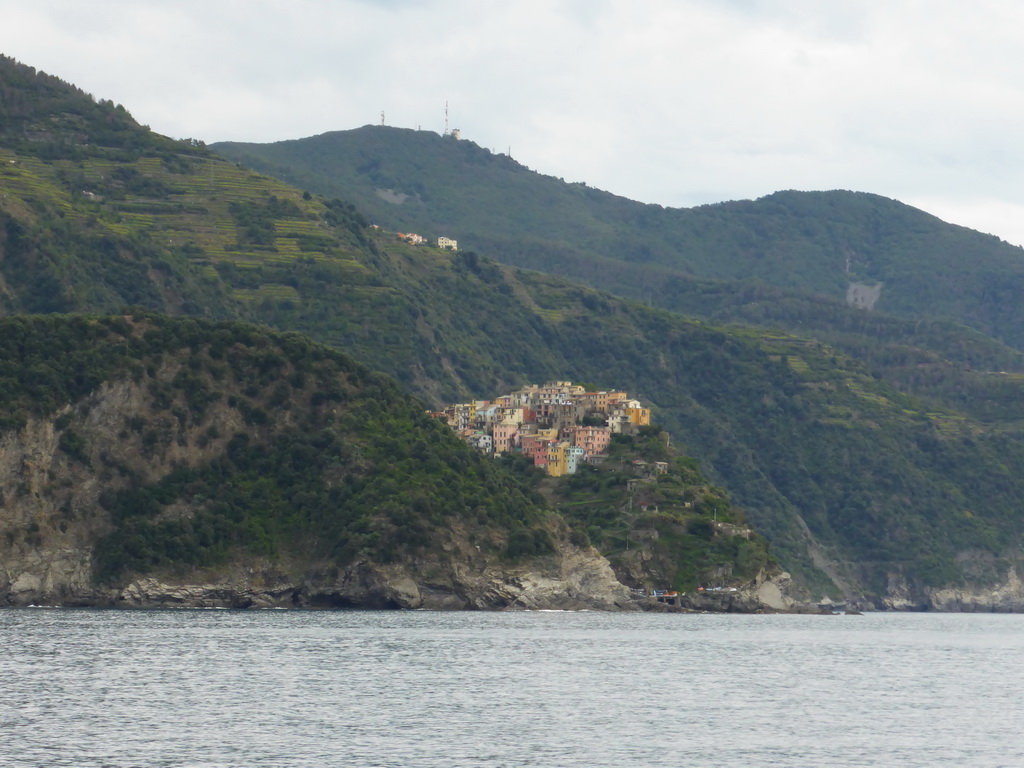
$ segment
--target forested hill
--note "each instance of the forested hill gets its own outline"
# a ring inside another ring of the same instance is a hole
[[[0,524],[0,605],[42,601],[107,605],[133,598],[124,588],[143,575],[185,585],[233,575],[239,583],[207,598],[244,607],[256,599],[285,605],[332,604],[374,607],[421,606],[428,563],[435,588],[446,592],[448,607],[501,607],[498,598],[458,577],[458,572],[490,569],[498,581],[524,567],[543,573],[566,555],[607,570],[593,552],[570,546],[566,524],[548,510],[529,479],[472,451],[387,378],[298,334],[276,334],[255,326],[135,313],[125,317],[30,316],[0,320],[0,475],[4,480]],[[614,607],[601,591],[577,595],[580,606]]]
[[[927,604],[932,586],[1002,583],[1021,552],[1020,499],[1024,498],[1024,441],[1015,426],[1023,381],[1011,372],[1020,354],[956,326],[910,322],[855,312],[823,299],[801,299],[803,309],[825,301],[833,330],[850,350],[776,331],[711,326],[554,277],[499,264],[479,250],[447,252],[407,244],[338,197],[323,197],[221,160],[191,141],[177,143],[137,128],[140,141],[129,147],[93,139],[88,126],[103,122],[111,107],[73,103],[92,100],[68,87],[58,115],[31,100],[32,77],[7,60],[0,69],[6,93],[17,93],[22,126],[0,149],[0,295],[4,312],[112,312],[129,303],[164,312],[246,319],[283,329],[300,331],[398,379],[405,389],[431,404],[491,396],[527,382],[570,379],[630,391],[654,406],[655,416],[729,493],[787,568],[809,583],[827,587],[829,577],[853,593],[888,596],[892,573],[906,581],[912,599]],[[452,143],[487,169],[509,163],[467,143]],[[58,125],[65,114],[77,114],[75,132],[37,132],[25,126]],[[686,290],[708,306],[720,305],[707,285]],[[775,289],[762,285],[742,308],[750,312]],[[866,317],[882,345],[863,343]],[[447,228],[432,234],[464,235]]]
[[[24,65],[0,54],[0,134],[7,149],[22,150],[44,157],[80,156],[99,153],[112,155],[144,149],[174,149],[176,154],[206,154],[198,147],[190,146],[192,142],[175,142],[151,132],[147,127],[139,125],[122,105],[103,99],[97,100],[77,87],[54,76]]]
[[[1016,298],[1024,291],[1024,251],[994,237],[949,224],[894,200],[858,192],[779,192],[760,199],[680,209],[641,204],[586,186],[533,172],[505,155],[492,153],[471,142],[430,133],[377,125],[270,144],[217,143],[216,152],[311,191],[352,200],[371,220],[393,229],[446,235],[509,264],[562,274],[614,292],[685,312],[690,309],[671,284],[688,278],[750,282],[844,301],[853,286],[865,286],[876,310],[915,319],[949,318],[1024,350],[1024,312]]]

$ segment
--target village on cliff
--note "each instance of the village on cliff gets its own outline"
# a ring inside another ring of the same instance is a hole
[[[585,387],[567,382],[558,381],[537,385],[532,384],[490,401],[476,401],[454,404],[431,415],[445,422],[468,444],[486,455],[522,454],[552,477],[574,474],[582,463],[598,464],[606,457],[612,434],[633,434],[639,427],[650,425],[650,411],[623,391],[587,391]]]

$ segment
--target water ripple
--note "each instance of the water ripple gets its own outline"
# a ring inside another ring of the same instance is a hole
[[[489,768],[605,766],[962,766],[966,768],[1024,765],[1024,748],[1016,719],[1024,676],[1024,616],[870,615],[861,617],[644,615],[585,613],[481,613],[0,610],[0,646],[5,650],[0,689],[0,765],[11,768],[279,768],[314,766]]]

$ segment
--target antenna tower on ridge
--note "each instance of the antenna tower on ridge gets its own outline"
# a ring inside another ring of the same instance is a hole
[[[384,126],[385,122],[385,113],[382,109],[381,114],[381,126]]]
[[[448,112],[448,102],[446,99],[445,108],[445,123],[444,134],[446,137],[449,133]]]

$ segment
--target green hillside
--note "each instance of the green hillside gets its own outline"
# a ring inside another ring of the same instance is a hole
[[[544,475],[517,462],[489,460],[469,448],[391,380],[306,337],[228,321],[217,322],[136,312],[128,317],[22,316],[0,320],[0,432],[17,431],[32,460],[0,451],[0,475],[13,463],[40,462],[50,449],[54,454],[45,484],[26,472],[17,487],[6,487],[0,519],[0,561],[9,564],[29,548],[56,549],[85,540],[92,552],[94,580],[101,585],[122,586],[132,578],[153,573],[181,578],[253,559],[332,569],[436,560],[439,551],[457,568],[472,568],[455,551],[469,545],[484,562],[512,565],[594,542],[614,556],[618,548],[616,518],[588,519],[554,513],[538,490]],[[711,572],[729,582],[751,580],[770,565],[764,540],[736,542],[731,532],[708,528],[711,517],[729,523],[739,518],[720,490],[709,487],[691,460],[659,479],[672,497],[697,503],[664,510],[685,549],[668,551],[673,561],[653,575],[690,589]],[[619,442],[617,454],[628,458],[645,453],[628,438]],[[622,479],[608,476],[601,483],[622,486]],[[4,603],[6,580],[0,577],[0,604]]]
[[[641,204],[592,188],[535,173],[504,155],[496,155],[472,143],[423,131],[367,126],[303,139],[266,144],[218,143],[214,148],[220,154],[314,192],[352,200],[375,222],[389,228],[450,236],[505,263],[564,275],[616,293],[694,315],[694,310],[674,288],[692,279],[749,282],[844,301],[851,285],[880,286],[875,310],[914,319],[949,319],[1024,350],[1024,313],[1016,299],[1024,285],[1024,251],[995,238],[949,224],[898,202],[870,194],[850,192],[779,192],[760,199],[680,209]]]
[[[176,470],[149,484],[137,479],[105,500],[118,528],[98,548],[100,572],[110,579],[163,566],[206,566],[238,550],[262,555],[293,551],[311,538],[328,548],[311,554],[343,560],[359,555],[385,562],[437,542],[437,528],[453,519],[495,530],[493,540],[513,554],[543,554],[551,534],[568,530],[532,491],[541,475],[517,475],[472,453],[435,422],[424,421],[422,404],[410,405],[387,380],[299,337],[276,337],[248,327],[178,320],[132,310],[136,322],[11,317],[3,329],[4,409],[0,429],[21,430],[30,418],[46,418],[120,376],[147,382],[160,418],[124,417],[147,455],[189,430],[224,450],[205,465]],[[196,141],[173,142],[136,126],[122,109],[92,99],[58,80],[3,58],[0,67],[6,134],[0,149],[0,293],[4,312],[106,312],[132,304],[161,312],[254,319],[286,329],[300,329],[390,371],[434,404],[467,395],[472,382],[505,383],[519,376],[491,359],[477,372],[458,330],[477,324],[476,307],[463,308],[453,317],[443,291],[457,290],[466,273],[496,268],[463,254],[455,266],[445,253],[412,250],[372,231],[350,204],[314,197],[213,157]],[[248,428],[229,435],[202,423],[208,402],[228,403]],[[165,509],[195,496],[215,500],[188,525],[155,523]],[[353,461],[354,476],[379,475],[353,489],[324,488],[324,476]],[[344,434],[319,428],[336,420],[302,410],[332,408],[345,401]],[[71,459],[89,458],[80,434],[72,429],[60,439]],[[167,381],[159,375],[167,358],[185,356],[188,372]],[[332,374],[362,382],[359,393],[336,394]],[[114,138],[94,127],[112,120],[120,127]],[[298,497],[315,506],[315,520],[296,507]],[[436,494],[439,488],[464,486],[467,496]],[[241,368],[225,380],[225,358]],[[559,368],[518,363],[519,371]],[[276,434],[281,409],[288,429]]]
[[[540,273],[501,264],[472,248],[453,253],[408,245],[338,198],[317,196],[218,159],[193,142],[176,143],[148,133],[130,153],[69,137],[66,157],[55,156],[28,131],[2,147],[0,273],[6,311],[106,311],[131,302],[164,312],[242,318],[306,334],[392,376],[427,405],[490,396],[531,381],[569,379],[628,390],[654,406],[655,418],[731,497],[787,569],[824,590],[884,596],[892,573],[906,579],[924,604],[924,587],[999,582],[1021,553],[1020,499],[1024,498],[1024,440],[1015,425],[1022,384],[1019,352],[955,323],[910,322],[846,309],[839,303],[770,287],[696,283],[679,274],[679,294],[722,320],[809,327],[832,333],[828,342],[786,332],[701,322]],[[619,512],[596,509],[573,518],[578,529],[608,523],[592,540],[614,554],[624,522]],[[417,141],[449,143],[483,169],[535,176],[470,144],[416,134]],[[604,256],[602,263],[671,286],[666,266],[647,275],[637,266]],[[635,204],[578,186],[572,193],[630,211]],[[428,190],[419,194],[452,211],[460,198]],[[44,103],[26,121],[52,120]],[[424,234],[467,235],[448,227],[434,231],[415,225]],[[733,237],[708,225],[707,238]],[[552,196],[565,186],[548,179]]]
[[[113,580],[160,566],[192,567],[218,565],[240,551],[263,555],[299,553],[344,564],[362,556],[384,563],[431,545],[452,516],[507,535],[544,521],[543,501],[521,480],[473,453],[385,377],[299,335],[270,334],[256,326],[138,315],[122,318],[19,317],[0,321],[0,376],[5,429],[24,427],[28,419],[54,417],[61,450],[70,460],[108,475],[108,489],[99,498],[115,526],[97,545],[98,576]],[[92,444],[103,441],[102,426],[89,421],[90,397],[120,382],[136,388],[146,396],[142,407],[116,414],[120,421],[111,425],[129,456],[97,451]],[[175,451],[168,471],[147,479]],[[190,514],[165,515],[173,505],[186,505]],[[42,495],[61,493],[59,481]]]

